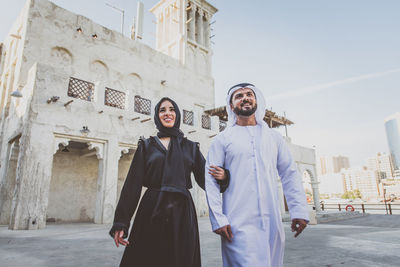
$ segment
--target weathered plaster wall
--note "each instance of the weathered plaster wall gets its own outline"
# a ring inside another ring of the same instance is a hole
[[[47,219],[55,219],[55,221],[65,221],[72,222],[76,221],[87,222],[93,222],[96,205],[96,188],[98,176],[98,169],[99,161],[95,155],[88,157],[82,157],[81,150],[69,149],[71,152],[58,152],[54,155],[52,175],[50,184],[50,188],[47,212]]]
[[[147,136],[155,134],[156,130],[152,121],[141,121],[147,118],[151,119],[151,116],[131,113],[133,115],[120,118],[117,111],[99,113],[100,108],[106,110],[104,105],[100,103],[89,102],[75,99],[73,103],[65,107],[64,104],[72,98],[59,93],[63,91],[67,92],[69,76],[64,70],[43,64],[36,64],[31,73],[35,78],[31,89],[26,89],[27,93],[32,91],[32,99],[29,108],[29,115],[24,122],[26,126],[22,139],[24,143],[29,143],[29,152],[23,154],[31,156],[19,158],[18,166],[21,170],[19,177],[22,183],[31,183],[36,180],[30,187],[19,186],[13,209],[14,218],[18,221],[12,220],[13,229],[27,229],[30,217],[38,228],[44,227],[49,194],[45,189],[51,179],[47,175],[52,173],[51,167],[53,159],[51,155],[53,151],[49,151],[50,155],[42,152],[44,146],[53,147],[54,135],[66,135],[71,137],[97,141],[106,143],[107,147],[104,151],[104,174],[102,179],[98,180],[96,203],[96,209],[100,214],[95,218],[95,222],[112,222],[113,212],[117,203],[118,186],[117,176],[124,177],[130,164],[129,160],[118,172],[119,159],[121,151],[117,144],[126,144],[133,147],[137,142],[139,136]],[[200,141],[203,153],[208,148],[211,138],[216,132],[211,130],[207,130],[194,126],[183,125],[182,128],[191,140]],[[199,189],[193,189],[194,198],[199,214],[207,214],[207,208],[203,192],[198,192]],[[33,168],[29,172],[45,171],[46,175],[40,175],[26,179],[29,167]],[[60,95],[58,102],[47,104],[47,99],[54,95]],[[90,132],[84,136],[80,130],[84,126],[88,126]],[[141,119],[131,121],[132,116],[140,116]],[[195,118],[200,119],[201,114],[197,111]],[[44,140],[43,136],[51,135]],[[31,204],[32,210],[28,209]],[[59,171],[55,170],[54,175]],[[214,120],[214,130],[216,125]],[[79,206],[74,208],[79,210]]]
[[[158,99],[165,95],[173,97],[188,107],[192,107],[194,102],[210,107],[214,107],[214,89],[212,77],[193,70],[187,67],[176,60],[157,51],[139,42],[125,37],[118,33],[94,23],[88,19],[70,12],[44,0],[33,1],[29,15],[29,25],[27,37],[28,44],[24,50],[25,63],[21,73],[26,72],[34,62],[40,62],[61,68],[72,76],[96,83],[99,88],[105,86],[129,93],[130,98],[136,94],[152,99]],[[101,90],[96,90],[96,102],[103,102],[104,94]],[[161,85],[161,80],[167,80],[166,85]],[[81,28],[83,32],[77,32],[76,28]],[[97,35],[96,39],[91,38],[93,34]]]
[[[8,162],[5,162],[5,175],[4,179],[0,188],[0,224],[8,224],[10,220],[10,215],[12,202],[16,181],[16,174],[17,164],[19,153],[19,138],[13,142],[8,144],[7,150],[9,155]]]
[[[118,165],[118,176],[117,195],[117,200],[119,200],[120,194],[125,180],[127,175],[133,158],[133,154],[124,154],[120,159]]]
[[[12,91],[23,88],[20,82],[20,69],[23,62],[23,57],[22,57],[26,33],[27,20],[29,9],[29,2],[27,2],[11,28],[8,35],[1,45],[0,80],[0,192],[2,196],[0,198],[0,223],[5,223],[8,219],[11,212],[7,209],[10,205],[10,201],[9,197],[14,194],[14,189],[9,189],[15,182],[15,178],[10,180],[10,173],[16,173],[16,166],[12,160],[10,163],[12,140],[22,133],[22,119],[14,112],[16,103],[11,96]],[[17,102],[22,104],[26,103],[27,99]],[[26,82],[29,77],[25,77]]]

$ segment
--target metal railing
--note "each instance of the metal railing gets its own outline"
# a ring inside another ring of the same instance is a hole
[[[321,203],[321,209],[324,210],[337,210],[341,211],[343,210],[352,211],[352,208],[354,208],[354,211],[360,211],[365,214],[367,210],[376,211],[386,211],[386,215],[387,214],[393,215],[393,211],[400,211],[400,203],[393,203],[387,202],[389,203]]]

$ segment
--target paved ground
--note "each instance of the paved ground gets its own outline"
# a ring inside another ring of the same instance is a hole
[[[302,266],[307,267],[318,266],[329,267],[344,266],[357,267],[400,266],[400,215],[369,215],[369,216],[331,223],[309,226],[299,238],[294,239],[288,224],[284,224],[287,236],[286,243],[285,266],[289,267]],[[107,233],[109,226],[105,225],[85,224],[65,224],[57,225],[53,224],[42,230],[34,231],[9,231],[6,226],[0,226],[0,266],[4,267],[37,266],[75,266],[93,266],[97,267],[108,266],[117,266],[123,251],[116,248]],[[202,259],[203,267],[217,267],[222,266],[220,255],[219,237],[211,233],[208,218],[201,218],[199,222],[201,237]]]

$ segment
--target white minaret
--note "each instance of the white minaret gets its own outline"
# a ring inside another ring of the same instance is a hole
[[[188,67],[205,74],[211,73],[211,57],[212,53],[210,43],[210,25],[212,16],[217,12],[216,8],[204,0],[161,0],[150,10],[156,17],[157,28],[156,31],[156,50],[175,58]]]

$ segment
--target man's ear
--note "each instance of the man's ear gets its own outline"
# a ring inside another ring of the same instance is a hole
[[[231,110],[234,110],[233,105],[231,102],[230,105]]]

